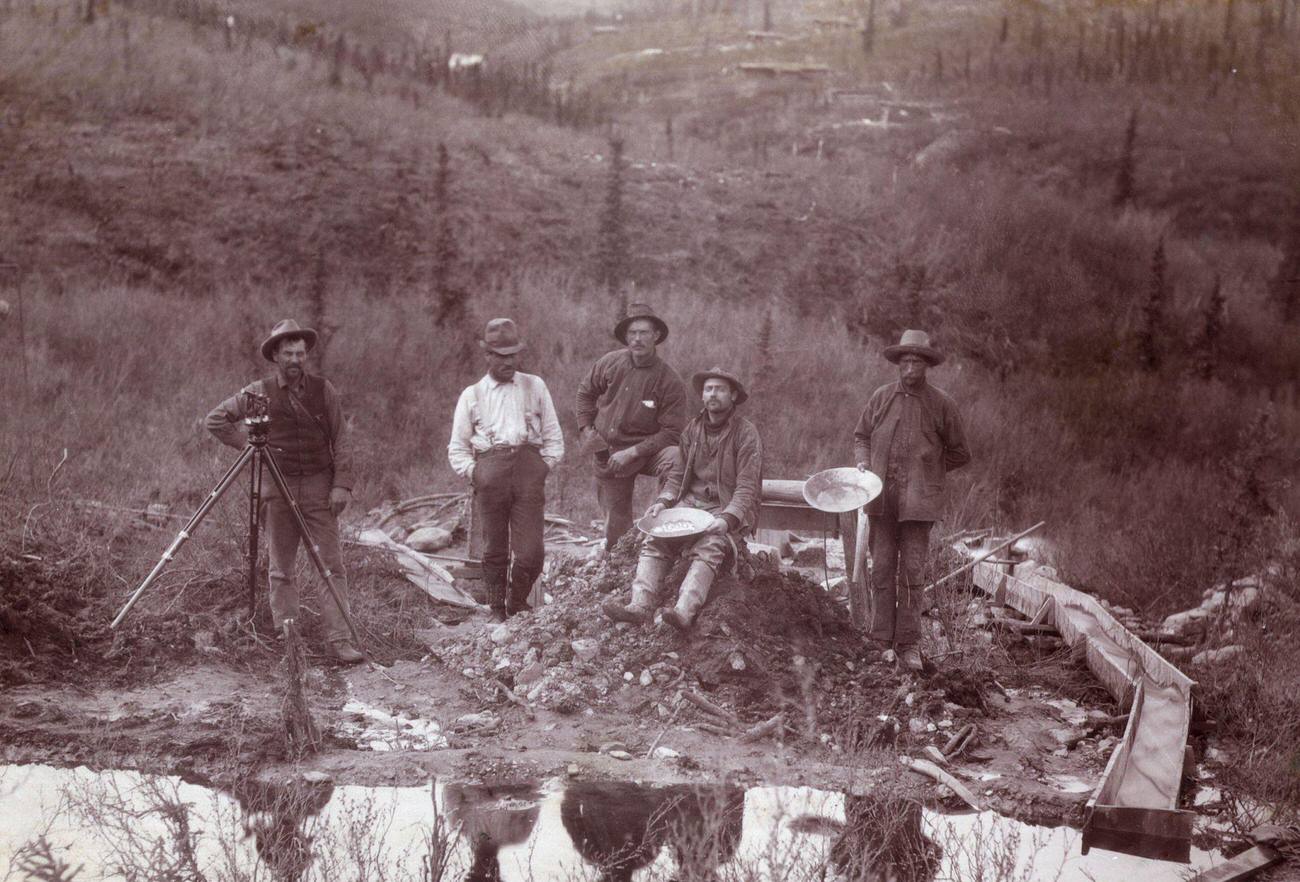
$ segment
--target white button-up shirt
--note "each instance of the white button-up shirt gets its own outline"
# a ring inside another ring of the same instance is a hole
[[[537,447],[548,467],[553,467],[564,455],[564,442],[553,402],[544,381],[534,375],[517,371],[510,382],[499,382],[489,374],[462,392],[456,407],[448,453],[449,463],[458,476],[467,477],[473,468],[476,453],[498,446],[516,446],[526,444]]]

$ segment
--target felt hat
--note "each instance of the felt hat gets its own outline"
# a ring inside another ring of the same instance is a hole
[[[267,361],[274,361],[274,353],[279,341],[289,337],[304,339],[308,351],[312,350],[316,344],[318,336],[316,331],[310,328],[303,328],[293,319],[283,319],[275,325],[271,333],[261,345],[261,353]]]
[[[526,344],[522,342],[515,322],[509,318],[496,318],[489,321],[486,326],[482,338],[479,342],[480,347],[487,351],[502,355],[510,355],[518,353],[526,348]]]
[[[708,379],[723,379],[732,386],[734,399],[733,404],[737,407],[747,400],[748,394],[743,384],[734,374],[716,366],[709,370],[695,373],[692,378],[692,383],[697,399],[702,396],[703,386]]]
[[[640,303],[631,303],[628,308],[626,316],[617,323],[614,329],[614,337],[626,346],[626,334],[628,326],[635,320],[640,319],[648,320],[654,324],[659,331],[658,343],[664,342],[668,337],[669,329],[666,323],[654,313],[653,309],[648,304]]]
[[[938,365],[944,361],[945,356],[933,347],[928,333],[920,330],[904,330],[898,344],[887,347],[884,351],[884,358],[893,363],[898,363],[904,354],[913,354],[922,357],[932,366]]]

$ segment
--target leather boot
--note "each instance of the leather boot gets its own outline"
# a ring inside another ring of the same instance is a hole
[[[507,615],[512,616],[524,612],[530,612],[533,608],[527,601],[537,576],[533,573],[513,566],[510,575],[510,586],[506,606]]]
[[[331,642],[330,647],[335,659],[344,664],[355,664],[364,661],[364,655],[359,652],[350,640],[340,640]]]
[[[503,622],[507,619],[506,610],[506,586],[504,573],[494,573],[490,574],[484,573],[484,579],[487,591],[487,601],[490,608],[489,622],[498,623]]]
[[[707,564],[698,560],[692,562],[680,588],[676,607],[664,611],[662,615],[663,621],[677,629],[684,631],[690,627],[699,611],[707,601],[715,576],[713,569]]]
[[[670,566],[670,562],[657,557],[642,555],[638,560],[637,570],[631,588],[631,602],[625,606],[614,598],[607,599],[602,605],[602,609],[608,617],[616,621],[623,621],[635,624],[646,624],[652,619],[660,588]]]

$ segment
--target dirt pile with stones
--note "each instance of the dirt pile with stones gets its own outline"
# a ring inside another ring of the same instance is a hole
[[[846,747],[935,731],[935,724],[908,727],[912,715],[941,718],[981,707],[983,688],[977,677],[948,673],[922,691],[865,647],[845,608],[806,576],[759,563],[751,580],[723,574],[692,629],[684,635],[662,624],[637,626],[609,621],[599,606],[610,595],[626,600],[634,573],[638,546],[634,537],[625,537],[608,557],[598,561],[558,560],[542,582],[550,603],[499,625],[470,628],[439,642],[434,651],[443,663],[476,681],[496,680],[526,704],[566,714],[615,709],[717,727],[736,736],[781,716],[764,733],[781,737],[786,733]],[[687,567],[680,561],[667,578],[661,602],[671,602]],[[686,691],[722,710],[724,717],[680,696]]]

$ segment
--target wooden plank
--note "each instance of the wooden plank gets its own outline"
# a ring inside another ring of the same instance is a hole
[[[797,505],[786,503],[769,503],[765,502],[760,505],[757,527],[765,529],[824,532],[831,539],[839,536],[838,520],[836,514],[819,511],[804,504]]]
[[[837,529],[844,559],[846,581],[851,585],[855,575],[854,567],[855,561],[854,551],[858,532],[857,526],[858,512],[854,510],[837,515]]]
[[[1281,862],[1283,856],[1277,850],[1264,845],[1252,848],[1234,857],[1224,864],[1209,869],[1193,877],[1189,882],[1235,882],[1246,879],[1275,864]]]
[[[762,483],[760,502],[765,503],[788,503],[803,506],[807,504],[803,494],[804,480],[764,479]]]

